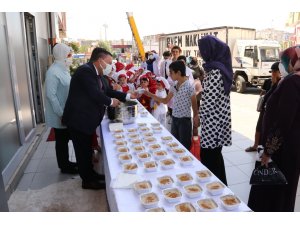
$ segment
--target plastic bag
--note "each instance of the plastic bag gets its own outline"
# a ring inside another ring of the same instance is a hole
[[[201,160],[200,157],[200,136],[193,136],[192,138],[192,142],[191,146],[190,151],[199,161]]]
[[[250,184],[253,185],[286,185],[287,183],[287,181],[283,173],[282,172],[275,163],[276,162],[272,162],[268,163],[268,167],[262,166],[260,161],[256,161],[255,168],[252,173],[250,180]]]

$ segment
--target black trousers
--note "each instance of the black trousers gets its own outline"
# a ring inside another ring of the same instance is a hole
[[[227,182],[225,168],[224,162],[222,154],[222,146],[212,149],[208,148],[201,148],[200,155],[201,159],[201,163],[202,163],[215,175],[226,185],[227,185]]]
[[[94,180],[94,176],[95,172],[93,168],[92,157],[93,150],[92,149],[92,138],[93,134],[89,135],[86,134],[76,130],[69,128],[70,136],[73,143],[74,148],[76,157],[76,159],[78,166],[79,174],[83,181],[88,181],[86,182],[92,181]]]
[[[172,118],[171,131],[172,135],[188,150],[190,150],[192,141],[192,122],[190,117],[188,117],[178,118],[173,116]]]
[[[68,143],[70,139],[70,137],[68,129],[60,129],[54,128],[56,142],[55,143],[56,155],[58,166],[60,169],[64,169],[70,166],[69,155],[69,150]]]

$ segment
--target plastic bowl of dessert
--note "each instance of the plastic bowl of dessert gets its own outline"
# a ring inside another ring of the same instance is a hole
[[[150,123],[151,125],[151,127],[160,127],[161,124],[158,122],[154,122]]]
[[[117,147],[117,149],[116,149],[118,153],[118,154],[129,153],[129,149],[125,146],[119,146],[121,147]]]
[[[133,147],[132,146],[133,151],[138,154],[138,153],[145,152],[145,147],[142,145],[137,145]]]
[[[161,128],[163,127],[158,126],[160,127],[152,127],[153,134],[154,133],[161,133],[163,129]]]
[[[148,145],[153,144],[157,142],[157,139],[154,137],[146,137],[145,139],[144,137],[144,142]]]
[[[147,125],[147,123],[137,123],[138,127],[146,127]]]
[[[158,186],[163,189],[172,187],[174,183],[174,181],[172,177],[167,175],[166,176],[158,177],[157,176]]]
[[[156,193],[152,192],[148,193],[142,194],[140,196],[140,201],[143,206],[143,207],[148,209],[157,207],[159,202],[159,199]]]
[[[127,137],[131,140],[131,139],[135,139],[139,138],[139,134],[137,133],[128,133]]]
[[[122,129],[114,129],[112,132],[115,134],[121,134],[125,131]]]
[[[133,184],[133,187],[135,191],[139,194],[150,192],[152,188],[152,184],[149,180],[145,180],[143,181],[137,182]]]
[[[217,195],[222,194],[225,188],[224,184],[220,183],[222,182],[216,181],[214,182],[208,183],[206,186],[207,191],[212,195]]]
[[[144,127],[140,127],[139,130],[141,132],[150,132],[150,128],[146,126]]]
[[[170,151],[172,151],[173,148],[178,148],[179,146],[180,145],[176,142],[169,142],[165,145],[167,145],[167,149]]]
[[[234,210],[239,207],[239,206],[241,203],[240,199],[237,196],[230,194],[222,196],[220,198],[222,206],[227,210]]]
[[[160,160],[160,164],[163,169],[170,169],[174,168],[175,164],[175,161],[172,159],[168,158],[166,159]]]
[[[187,202],[183,202],[185,203],[180,203],[176,205],[175,206],[175,210],[178,212],[196,212],[196,210],[194,206],[191,203]]]
[[[149,172],[153,172],[157,171],[157,166],[158,168],[156,161],[146,161],[148,162],[144,162],[144,167],[145,171]]]
[[[170,203],[173,203],[180,202],[181,198],[182,198],[182,194],[179,189],[175,188],[167,188],[169,189],[165,189],[162,191],[165,199]]]
[[[197,204],[200,210],[201,211],[205,212],[209,212],[216,211],[218,208],[218,204],[211,198],[204,198],[206,199],[201,199],[197,201]]]
[[[173,141],[173,137],[171,136],[161,136],[161,139],[162,143],[166,144]]]
[[[138,159],[142,162],[149,161],[151,158],[151,154],[150,154],[147,152],[142,152],[137,154]]]
[[[183,186],[190,184],[193,182],[193,178],[190,173],[183,173],[179,174],[176,174],[177,179],[179,184],[181,184]]]
[[[153,133],[151,132],[145,132],[141,134],[143,135],[142,136],[146,138],[148,137],[152,137],[153,135]]]
[[[165,212],[165,209],[162,207],[155,207],[157,208],[151,208],[144,211],[148,212]]]
[[[154,151],[153,154],[155,159],[160,160],[165,159],[167,157],[168,153],[166,151],[162,150],[157,150],[159,151]]]
[[[124,164],[122,163],[127,163],[131,162],[132,158],[132,155],[131,154],[123,153],[121,154],[119,154],[118,158],[121,163]]]
[[[210,180],[212,176],[211,172],[208,170],[199,170],[201,171],[196,171],[196,175],[198,180],[201,182],[206,182]]]
[[[113,136],[115,140],[122,140],[126,137],[122,134],[114,134]]]
[[[142,145],[143,143],[143,141],[142,140],[138,138],[133,138],[135,139],[130,139],[130,143],[131,143],[133,147],[138,145]]]
[[[187,155],[185,156],[183,156],[179,157],[180,164],[183,166],[190,166],[192,165],[194,160],[191,156]]]
[[[161,150],[161,145],[160,145],[156,143],[154,144],[150,144],[148,147],[151,152],[155,152],[156,151]]]
[[[127,146],[127,141],[121,140],[115,140],[115,143],[117,147],[126,146]]]
[[[127,164],[123,164],[123,172],[128,173],[133,173],[131,174],[137,173],[138,167],[139,166],[135,163],[125,163]]]
[[[185,185],[183,188],[185,192],[186,195],[190,198],[194,198],[198,197],[202,194],[203,190],[200,186],[199,184],[192,184],[188,185]]]
[[[137,128],[128,128],[127,131],[129,133],[136,133],[138,131]]]
[[[186,150],[185,149],[176,147],[177,148],[174,148],[172,149],[172,153],[174,157],[180,157],[186,155]]]

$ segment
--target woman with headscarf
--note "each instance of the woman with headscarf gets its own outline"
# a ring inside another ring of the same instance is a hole
[[[201,129],[201,162],[210,170],[227,186],[227,182],[224,163],[222,153],[222,146],[229,146],[232,144],[231,131],[231,120],[230,97],[230,91],[232,83],[233,75],[230,49],[225,43],[213,36],[209,35],[198,40],[198,43],[200,54],[204,61],[203,67],[206,73],[203,83],[202,101],[200,107]]]
[[[286,211],[294,211],[298,183],[300,171],[300,46],[295,46],[284,50],[281,56],[281,61],[279,67],[281,74],[283,77],[275,90],[266,103],[265,114],[263,118],[262,135],[262,144],[264,148],[264,152],[262,156],[262,165],[267,165],[270,159],[276,163],[287,179],[288,185],[252,186],[250,192],[248,206],[255,211],[281,212]]]
[[[62,124],[61,120],[63,113],[69,90],[70,82],[71,78],[69,68],[72,62],[72,49],[68,46],[62,43],[57,43],[53,48],[54,63],[50,66],[46,73],[45,88],[45,118],[47,126],[54,128],[55,136],[56,143],[55,144],[56,154],[58,166],[61,170],[62,173],[76,174],[78,171],[77,164],[69,160],[69,152],[68,143],[70,139],[68,129]]]

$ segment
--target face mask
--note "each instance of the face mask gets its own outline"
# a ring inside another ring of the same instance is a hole
[[[104,68],[100,65],[102,69],[103,71],[103,75],[104,75],[108,76],[111,72],[113,67],[112,66],[111,64],[108,64],[104,62],[106,65],[105,69],[103,69]]]
[[[281,75],[283,78],[287,76],[288,74],[288,73],[285,69],[285,68],[282,63],[279,63],[279,70],[281,74]]]
[[[155,56],[151,55],[150,54],[149,59],[153,59],[154,57]]]
[[[72,58],[66,58],[65,61],[65,65],[68,69],[72,63]]]

